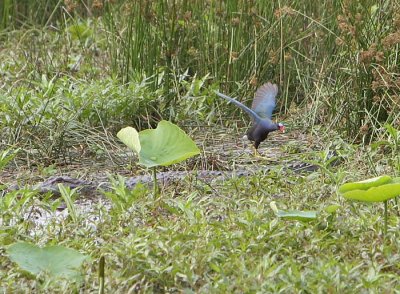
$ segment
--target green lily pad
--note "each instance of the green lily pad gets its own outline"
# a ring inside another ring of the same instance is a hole
[[[340,186],[339,189],[339,193],[344,193],[348,191],[357,190],[368,190],[369,188],[376,187],[380,186],[387,183],[391,181],[393,179],[389,176],[385,175],[383,176],[377,177],[369,179],[363,181],[346,183]]]
[[[343,193],[343,197],[350,199],[361,201],[370,202],[380,202],[385,201],[400,195],[400,183],[396,183],[392,184],[383,185],[378,187],[373,187],[367,190],[354,190]]]
[[[117,135],[120,140],[139,155],[139,163],[149,168],[156,166],[166,166],[180,162],[200,153],[200,151],[193,141],[182,129],[168,121],[162,120],[158,125],[156,129],[152,129],[144,130],[138,133],[134,128],[125,128],[119,131]]]
[[[301,221],[305,222],[313,220],[317,218],[317,211],[307,211],[287,210],[289,211],[278,210],[277,212],[277,216],[284,219]]]
[[[339,191],[345,198],[355,200],[367,202],[382,202],[400,195],[400,178],[392,178],[386,175],[379,177],[359,182],[347,183],[339,187]]]
[[[17,263],[23,270],[27,271],[33,275],[37,275],[43,272],[47,274],[52,278],[61,276],[72,279],[76,279],[80,278],[80,273],[79,269],[87,256],[84,255],[74,250],[60,246],[50,246],[42,248],[30,243],[23,242],[19,243],[14,243],[7,248],[7,252],[11,260]]]

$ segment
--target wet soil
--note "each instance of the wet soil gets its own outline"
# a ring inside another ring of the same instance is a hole
[[[259,173],[265,174],[275,168],[291,170],[298,173],[315,171],[318,167],[306,161],[323,147],[317,139],[306,135],[300,131],[292,131],[287,134],[273,133],[259,148],[260,156],[254,156],[253,150],[249,141],[244,141],[242,137],[246,130],[233,131],[222,127],[217,130],[213,128],[196,129],[190,136],[194,138],[201,151],[201,154],[182,163],[165,168],[158,168],[157,177],[158,184],[163,188],[173,187],[181,184],[183,179],[205,182],[214,185],[229,179],[253,175]],[[76,188],[79,196],[74,203],[85,216],[85,225],[94,227],[100,216],[96,216],[99,210],[99,205],[109,209],[112,205],[103,195],[104,191],[112,188],[110,177],[124,176],[127,188],[132,188],[139,182],[152,185],[153,178],[151,171],[136,164],[136,157],[122,145],[117,149],[107,151],[107,156],[84,156],[70,152],[71,156],[67,161],[59,159],[49,166],[42,165],[39,159],[35,164],[29,164],[20,159],[9,165],[7,169],[2,170],[0,176],[0,197],[6,193],[25,188],[33,189],[42,194],[46,193],[55,197],[59,196],[58,184],[62,184],[72,189]],[[65,205],[62,201],[56,211],[50,211],[34,204],[24,216],[24,221],[33,222],[37,232],[50,222],[61,222],[69,215]]]
[[[319,148],[319,142],[299,131],[293,131],[288,134],[272,133],[268,139],[262,143],[259,149],[260,156],[254,156],[253,149],[250,143],[241,138],[246,129],[234,132],[230,129],[220,127],[218,131],[213,128],[205,128],[205,130],[197,130],[192,136],[201,150],[201,154],[181,164],[174,165],[167,168],[158,168],[157,177],[158,182],[164,186],[187,177],[192,177],[204,181],[214,181],[228,178],[246,176],[261,172],[265,172],[277,166],[297,172],[315,171],[318,167],[304,161],[309,153],[315,153]],[[27,187],[43,193],[49,192],[58,195],[58,184],[78,189],[80,194],[93,199],[100,195],[100,190],[108,190],[111,186],[109,177],[119,175],[126,178],[126,188],[133,188],[138,182],[151,184],[153,180],[151,172],[135,163],[135,155],[122,147],[112,152],[113,156],[95,157],[71,156],[67,163],[60,159],[50,166],[45,167],[38,164],[27,166],[22,162],[16,163],[1,172],[0,183],[4,185],[4,190],[15,190]]]
[[[245,129],[232,133],[231,129],[221,128],[217,130],[203,130],[192,135],[201,150],[201,154],[181,164],[174,165],[167,168],[158,168],[157,179],[164,186],[187,177],[192,177],[204,181],[224,180],[228,178],[246,176],[262,172],[267,172],[272,168],[278,166],[298,172],[313,171],[318,167],[306,162],[307,156],[318,150],[318,143],[315,139],[299,131],[293,131],[288,134],[272,133],[267,140],[262,143],[259,149],[260,156],[254,156],[253,149],[249,141],[241,139]],[[126,178],[126,187],[133,188],[138,182],[151,184],[153,180],[151,172],[135,163],[135,156],[122,146],[120,150],[113,150],[112,157],[77,157],[70,159],[68,164],[62,161],[46,167],[38,165],[29,166],[21,166],[21,162],[2,171],[0,179],[0,183],[4,185],[4,190],[14,190],[26,187],[35,189],[42,193],[51,192],[58,195],[58,184],[60,183],[71,188],[79,188],[82,195],[91,196],[98,194],[100,189],[107,190],[111,187],[110,176],[120,175]]]

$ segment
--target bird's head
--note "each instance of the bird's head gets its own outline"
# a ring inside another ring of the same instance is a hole
[[[278,127],[280,132],[285,133],[285,127],[282,123],[278,123]]]

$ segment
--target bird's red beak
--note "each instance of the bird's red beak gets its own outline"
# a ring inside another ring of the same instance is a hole
[[[285,125],[284,127],[283,125],[279,127],[279,130],[283,133],[285,133]]]

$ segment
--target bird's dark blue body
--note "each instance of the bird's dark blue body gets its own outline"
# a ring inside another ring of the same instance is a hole
[[[217,95],[233,103],[248,113],[251,117],[253,122],[253,126],[247,131],[247,138],[252,141],[254,141],[254,147],[257,149],[260,143],[266,139],[269,133],[278,130],[284,131],[284,126],[280,123],[275,123],[271,120],[273,111],[276,105],[276,96],[278,92],[277,85],[268,82],[260,87],[256,92],[252,105],[251,109],[246,106],[240,102],[230,97],[220,93],[216,92]]]

